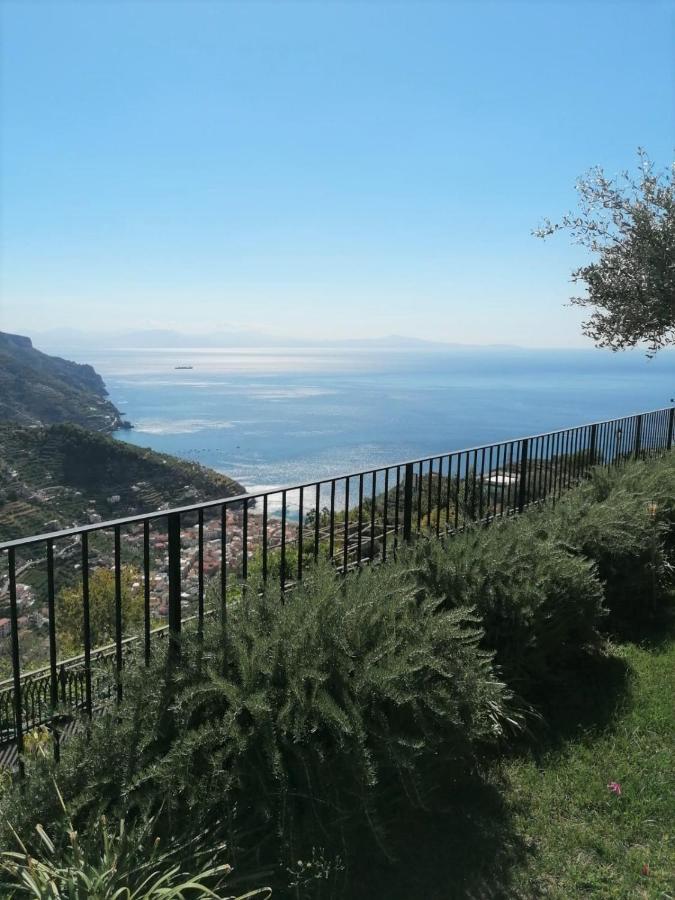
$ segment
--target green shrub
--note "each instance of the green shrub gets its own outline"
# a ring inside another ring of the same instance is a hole
[[[180,665],[170,668],[158,661],[149,670],[129,668],[124,679],[124,703],[92,722],[89,739],[75,738],[64,747],[58,775],[77,828],[87,828],[102,812],[134,821],[157,814],[166,833],[179,834],[184,828],[224,826],[230,848],[256,845],[256,867],[276,861],[285,848],[307,849],[322,835],[327,846],[343,837],[349,824],[377,821],[379,799],[395,791],[421,796],[436,766],[461,768],[471,764],[478,744],[502,735],[508,694],[492,671],[490,654],[478,648],[481,632],[469,610],[445,610],[432,598],[421,599],[415,580],[404,566],[391,564],[339,579],[328,566],[321,567],[282,600],[271,589],[259,597],[252,586],[229,611],[225,639],[219,623],[208,626],[202,646],[193,636],[184,638]],[[11,819],[25,829],[38,818],[48,827],[59,815],[50,790],[51,767],[46,761],[29,765],[25,790],[0,803],[0,820]]]
[[[484,646],[496,652],[495,660],[507,683],[520,694],[527,697],[540,690],[550,679],[556,678],[582,651],[599,643],[598,625],[603,615],[603,593],[592,563],[570,554],[562,547],[537,532],[535,515],[526,514],[482,529],[473,529],[441,541],[421,541],[414,550],[418,580],[431,594],[442,598],[446,608],[474,607],[485,629]]]
[[[200,897],[225,898],[225,883],[232,870],[230,864],[217,862],[226,849],[217,842],[211,844],[208,833],[197,834],[187,845],[171,840],[166,846],[154,834],[154,819],[129,829],[123,819],[113,825],[102,815],[83,837],[78,836],[64,806],[64,816],[52,839],[40,823],[36,825],[33,840],[28,845],[16,834],[16,849],[0,851],[0,887],[4,898],[32,897],[36,900],[95,900],[105,898],[121,900],[181,900]],[[253,889],[237,899],[227,890],[228,900],[267,900],[272,895],[269,888]]]
[[[614,470],[595,470],[588,482],[563,497],[555,506],[546,508],[533,516],[542,534],[574,553],[594,561],[605,590],[605,601],[610,614],[609,624],[614,627],[632,623],[654,612],[671,589],[672,582],[667,539],[675,524],[675,469],[670,459],[662,461],[636,462]]]

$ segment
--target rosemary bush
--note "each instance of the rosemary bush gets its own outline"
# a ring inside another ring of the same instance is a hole
[[[605,602],[610,614],[609,626],[619,628],[658,612],[672,589],[672,545],[675,522],[675,466],[670,456],[661,460],[632,462],[611,470],[596,469],[586,483],[534,517],[541,532],[573,553],[595,561],[605,592]]]
[[[558,678],[580,653],[599,644],[598,626],[604,613],[602,586],[590,561],[572,555],[563,547],[539,533],[535,525],[536,516],[527,514],[484,528],[475,528],[442,541],[421,541],[414,550],[419,583],[433,595],[442,597],[446,608],[474,607],[484,626],[484,646],[496,653],[495,661],[507,684],[525,698],[540,691],[550,679]]]
[[[439,769],[451,766],[458,772],[472,764],[477,745],[499,738],[507,724],[508,692],[492,671],[491,654],[479,648],[481,633],[475,616],[468,609],[446,610],[431,596],[422,597],[413,574],[401,564],[391,564],[341,578],[324,565],[286,595],[284,603],[272,588],[259,595],[252,584],[228,611],[227,623],[213,622],[200,643],[193,634],[182,641],[180,664],[169,667],[159,659],[149,669],[130,666],[124,677],[124,701],[92,721],[89,735],[70,740],[63,749],[58,778],[77,829],[87,829],[102,813],[134,822],[157,816],[159,833],[188,836],[196,826],[224,835],[237,868],[262,872],[319,843],[340,853],[352,828],[374,828],[381,838],[383,805],[394,791],[420,803]],[[40,761],[30,764],[23,792],[10,792],[0,804],[0,821],[13,821],[23,836],[39,819],[47,829],[60,815],[50,787],[51,763]]]

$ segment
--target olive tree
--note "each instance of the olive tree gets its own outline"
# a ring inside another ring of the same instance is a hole
[[[89,582],[90,637],[93,648],[114,641],[116,633],[115,574],[109,568],[96,568],[90,573]],[[60,645],[66,651],[75,653],[80,651],[83,645],[83,604],[81,588],[77,586],[63,588],[58,594],[57,623]],[[140,628],[144,616],[143,593],[139,588],[141,577],[138,571],[129,566],[122,566],[120,580],[120,596],[123,628],[125,635],[132,633]]]
[[[572,271],[572,281],[586,285],[586,295],[571,297],[572,304],[592,309],[591,317],[583,323],[583,332],[599,346],[619,350],[646,342],[648,355],[652,356],[660,349],[675,342],[675,163],[667,170],[657,173],[645,150],[638,149],[639,162],[637,175],[624,172],[615,179],[608,178],[601,167],[595,167],[578,180],[579,210],[564,216],[558,224],[548,220],[532,233],[543,239],[560,230],[569,231],[572,241],[590,250],[591,260]]]

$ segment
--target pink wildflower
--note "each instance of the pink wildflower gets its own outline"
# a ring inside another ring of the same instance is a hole
[[[607,785],[609,791],[613,792],[617,796],[621,796],[622,791],[620,783],[613,781]]]

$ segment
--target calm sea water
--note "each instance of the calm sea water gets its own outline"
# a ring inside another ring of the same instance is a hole
[[[134,425],[134,430],[118,432],[119,439],[200,462],[233,476],[250,489],[309,481],[340,473],[665,406],[675,394],[675,353],[663,354],[651,362],[638,353],[616,354],[596,350],[546,351],[465,348],[421,353],[377,350],[322,349],[278,350],[78,350],[69,357],[92,363],[105,379],[112,399]],[[191,370],[176,370],[176,365],[191,365]]]

